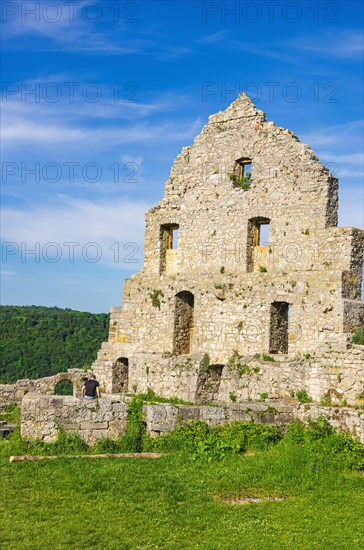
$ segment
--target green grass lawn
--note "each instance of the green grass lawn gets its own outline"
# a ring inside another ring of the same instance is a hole
[[[179,427],[167,435],[153,440],[146,435],[142,417],[142,397],[138,397],[129,405],[128,430],[118,441],[104,440],[91,449],[76,435],[68,435],[60,430],[56,443],[26,442],[16,430],[9,439],[0,440],[1,489],[0,547],[7,550],[46,549],[96,549],[244,550],[284,549],[360,550],[364,549],[364,447],[348,434],[335,433],[325,419],[291,424],[282,435],[276,427],[240,422],[218,427],[209,427],[199,421]],[[139,451],[163,451],[163,458],[153,460],[120,458],[100,459],[61,458],[50,461],[9,463],[8,458],[11,454],[67,454]],[[8,421],[18,419],[19,411],[14,407],[6,412]],[[261,502],[237,504],[245,498],[261,498]]]
[[[219,549],[331,549],[364,549],[364,478],[360,473],[341,467],[335,457],[326,452],[311,453],[307,447],[281,442],[269,449],[256,452],[254,456],[230,455],[221,460],[199,460],[182,453],[171,454],[155,460],[110,458],[97,460],[64,458],[53,461],[18,463],[9,463],[6,457],[1,457],[1,541],[4,549],[87,549]],[[241,505],[229,504],[223,500],[248,497],[285,497],[284,501],[266,501]]]

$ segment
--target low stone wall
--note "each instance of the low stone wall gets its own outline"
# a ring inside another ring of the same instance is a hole
[[[127,425],[127,414],[128,406],[119,395],[108,395],[96,400],[86,400],[70,396],[49,396],[29,393],[24,396],[22,403],[21,435],[28,439],[39,439],[49,442],[56,440],[58,426],[62,428],[68,433],[78,433],[86,443],[91,444],[103,437],[115,438],[126,431]]]
[[[89,371],[81,369],[70,369],[66,372],[62,372],[52,376],[32,380],[30,379],[22,379],[13,384],[0,384],[0,403],[21,402],[23,396],[29,393],[34,393],[52,395],[54,394],[56,385],[63,380],[68,380],[72,382],[73,388],[73,395],[77,396],[81,395],[81,390],[84,378],[88,378]]]
[[[346,407],[325,407],[314,404],[302,404],[295,401],[284,401],[268,400],[263,403],[252,402],[248,401],[244,403],[221,406],[191,406],[166,404],[150,405],[145,405],[143,410],[146,419],[147,431],[153,438],[172,430],[182,423],[182,424],[197,420],[204,422],[211,426],[227,424],[236,421],[251,421],[258,423],[277,425],[284,425],[296,419],[302,420],[313,419],[324,416],[333,427],[339,430],[352,433],[364,444],[364,410],[357,410]]]
[[[364,389],[364,346],[354,346],[344,353],[338,352],[332,352],[317,356],[309,354],[287,360],[275,354],[274,361],[263,361],[259,358],[249,357],[243,357],[239,360],[240,366],[229,364],[225,365],[222,373],[217,402],[229,403],[232,396],[239,402],[243,400],[258,400],[262,393],[275,394],[281,398],[287,398],[293,393],[304,390],[317,404],[323,399],[329,399],[333,405],[344,404],[352,406],[363,404],[358,395],[363,395]]]
[[[303,404],[291,399],[269,399],[264,402],[247,401],[237,404],[211,406],[158,404],[152,405],[144,405],[143,410],[147,431],[153,438],[166,433],[182,424],[197,420],[213,425],[221,425],[237,421],[260,423],[280,426],[287,424],[296,418],[303,421],[324,416],[335,429],[354,434],[364,445],[364,411],[346,407],[326,407],[311,403]],[[58,426],[62,428],[68,433],[78,433],[86,443],[91,444],[103,437],[116,438],[124,433],[127,428],[128,402],[131,398],[126,398],[119,394],[108,394],[97,400],[88,401],[70,396],[50,396],[28,393],[22,401],[21,435],[28,439],[40,439],[50,442],[56,439]]]
[[[204,353],[177,356],[165,353],[147,353],[141,352],[130,354],[124,344],[117,348],[115,357],[128,357],[128,393],[144,393],[150,388],[158,395],[165,398],[177,397],[186,401],[202,404],[209,403],[230,403],[234,398],[236,402],[260,399],[261,394],[276,395],[280,398],[287,398],[300,391],[305,391],[317,403],[323,400],[334,405],[360,406],[363,402],[360,396],[364,395],[364,346],[354,345],[344,352],[329,352],[319,355],[307,354],[298,356],[275,354],[265,358],[262,354],[233,356],[220,362],[213,356],[209,357],[210,363],[207,369],[204,364]],[[111,344],[106,344],[102,351],[106,359],[98,359],[92,367],[101,385],[101,390],[107,393],[119,392],[113,384],[113,376],[116,376],[118,368],[116,361],[112,361]]]

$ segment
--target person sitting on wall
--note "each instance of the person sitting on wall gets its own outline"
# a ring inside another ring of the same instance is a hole
[[[82,397],[86,399],[91,399],[100,398],[100,390],[99,383],[96,379],[96,377],[94,373],[90,374],[89,379],[85,381],[82,387]]]

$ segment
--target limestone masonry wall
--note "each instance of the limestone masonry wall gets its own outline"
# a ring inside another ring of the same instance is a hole
[[[197,419],[210,425],[220,425],[236,421],[249,421],[279,425],[284,425],[295,419],[303,421],[324,416],[334,428],[350,432],[364,443],[364,412],[345,407],[325,407],[314,404],[300,404],[292,400],[268,400],[260,403],[248,401],[220,406],[193,406],[164,404],[152,405],[145,405],[143,409],[147,431],[153,438],[166,433],[180,425]],[[87,401],[69,396],[47,396],[36,394],[27,394],[22,400],[22,414],[21,435],[28,439],[41,439],[48,442],[56,440],[57,430],[60,426],[68,433],[78,433],[86,443],[92,444],[102,437],[116,438],[127,430],[127,402],[119,395],[108,395],[96,401]]]
[[[358,438],[364,445],[364,411],[358,411],[348,408],[321,407],[315,404],[299,404],[292,402],[277,402],[273,400],[268,400],[264,403],[244,402],[238,405],[232,404],[223,407],[211,406],[193,406],[162,404],[154,405],[145,405],[143,410],[145,415],[148,434],[154,437],[167,433],[181,424],[185,424],[189,422],[199,420],[213,426],[221,425],[237,421],[251,421],[258,423],[278,425],[284,425],[296,419],[303,421],[324,416],[333,427],[345,432],[349,432]]]
[[[122,399],[120,395],[103,397],[97,400],[86,400],[70,396],[48,396],[28,393],[22,400],[22,412],[21,435],[28,439],[41,439],[48,442],[55,441],[57,434],[57,430],[60,426],[68,433],[78,433],[86,443],[91,444],[103,437],[115,438],[126,431],[127,425],[127,404]]]
[[[81,393],[82,384],[84,379],[88,377],[89,372],[82,369],[70,369],[66,372],[59,373],[55,375],[34,380],[26,379],[19,380],[13,384],[0,384],[0,403],[5,404],[11,402],[21,402],[23,396],[29,393],[49,394],[53,395],[55,392],[56,385],[63,380],[68,380],[72,382],[73,388],[73,394],[79,396]]]
[[[338,182],[320,162],[308,145],[302,144],[292,132],[267,121],[265,115],[243,94],[223,112],[213,115],[193,144],[184,148],[174,163],[162,200],[146,214],[145,261],[143,270],[125,282],[122,307],[111,308],[109,340],[103,344],[93,367],[106,391],[114,391],[116,360],[128,361],[128,392],[149,386],[164,396],[184,394],[194,401],[199,394],[204,374],[195,357],[207,355],[216,377],[221,369],[221,384],[216,397],[227,400],[230,392],[236,392],[238,396],[256,398],[262,391],[286,393],[299,387],[311,392],[316,400],[333,390],[353,404],[363,385],[362,350],[351,348],[352,334],[364,325],[364,311],[361,296],[364,233],[361,229],[337,227]],[[227,367],[234,353],[241,355],[247,363],[260,371],[238,381]],[[253,362],[257,354],[274,356],[275,363]]]
[[[362,430],[362,415],[344,406],[362,406],[364,395],[364,347],[352,344],[353,334],[364,327],[364,306],[361,300],[364,230],[338,226],[338,181],[320,161],[308,145],[302,144],[292,132],[267,121],[265,114],[257,109],[246,95],[242,94],[227,109],[212,116],[192,145],[183,148],[174,163],[161,201],[146,213],[144,269],[125,281],[122,304],[111,308],[109,339],[104,342],[92,367],[100,383],[103,394],[145,393],[149,388],[162,397],[177,397],[199,404],[242,402],[259,399],[263,393],[285,399],[303,390],[317,403],[323,402],[342,406],[334,410],[332,418],[344,427]],[[110,422],[122,422],[114,408],[124,409],[121,403],[106,396],[98,416],[74,398],[31,397],[28,393],[23,400],[23,434],[41,433],[43,438],[53,438],[57,421],[75,427],[88,440],[113,431]],[[41,381],[21,381],[10,387],[0,386],[0,400],[19,400],[25,392],[54,393],[55,377]],[[310,415],[322,410],[316,405],[309,405]],[[297,405],[294,414],[297,418],[305,408]],[[81,427],[95,421],[99,427]],[[75,382],[75,396],[81,383]],[[48,423],[47,406],[52,417]]]

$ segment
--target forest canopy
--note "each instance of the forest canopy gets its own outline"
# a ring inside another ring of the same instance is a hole
[[[32,306],[0,306],[0,327],[2,336],[0,346],[0,383],[12,383],[19,379],[26,378],[33,379],[51,375],[65,371],[69,368],[82,368],[89,367],[96,358],[97,353],[102,341],[107,340],[109,320],[109,314],[95,314],[54,307]]]

